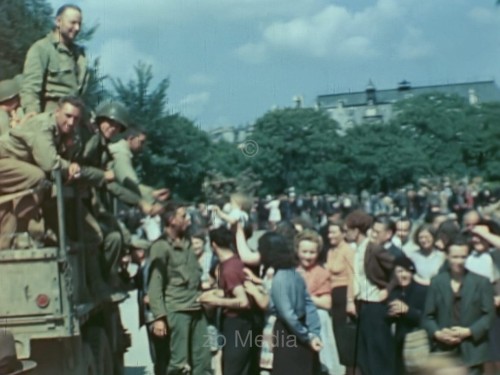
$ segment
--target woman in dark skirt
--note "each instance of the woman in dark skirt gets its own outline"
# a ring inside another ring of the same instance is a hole
[[[296,270],[296,263],[294,251],[290,244],[284,237],[276,233],[269,232],[263,235],[259,241],[259,252],[265,250],[266,254],[264,268],[272,267],[275,271],[271,289],[271,310],[277,317],[273,332],[273,375],[313,375],[318,365],[318,353],[322,347],[320,339],[320,322],[316,308],[309,295],[303,278]]]

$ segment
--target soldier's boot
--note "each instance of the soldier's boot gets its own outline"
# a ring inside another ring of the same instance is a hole
[[[111,297],[112,291],[110,287],[105,283],[102,277],[101,270],[99,263],[97,251],[93,250],[86,249],[86,272],[87,282],[92,296],[94,300],[99,302],[106,301],[111,301]]]

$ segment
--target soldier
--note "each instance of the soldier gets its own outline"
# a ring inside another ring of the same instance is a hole
[[[12,129],[0,138],[0,194],[10,194],[37,187],[43,182],[54,167],[59,163],[63,171],[67,173],[68,181],[78,177],[81,171],[80,164],[59,158],[67,146],[67,140],[71,139],[76,126],[78,125],[83,108],[83,103],[76,97],[62,97],[59,102],[55,112],[37,115],[30,119],[21,127]],[[39,191],[37,194],[28,195],[16,202],[12,200],[0,204],[0,249],[6,249],[10,247],[13,234],[19,231],[26,232],[29,220],[35,215],[44,195]]]
[[[10,79],[8,80],[0,81],[0,135],[8,132],[10,128],[18,124],[19,121],[17,111],[20,105],[20,101],[19,94],[20,88],[18,82],[14,79]]]
[[[131,128],[126,131],[124,138],[110,145],[109,149],[113,157],[113,169],[117,181],[135,191],[139,193],[144,199],[150,203],[157,201],[164,201],[169,198],[170,191],[166,188],[156,190],[151,187],[141,184],[133,165],[133,156],[141,152],[146,141],[146,132],[137,128]]]
[[[200,375],[211,374],[209,347],[205,345],[204,340],[207,330],[207,324],[199,299],[201,292],[201,270],[196,256],[186,235],[186,230],[190,223],[185,207],[175,202],[168,202],[163,217],[165,225],[164,230],[164,235],[154,242],[151,248],[150,282],[148,286],[149,302],[154,319],[153,326],[153,334],[159,337],[169,337],[170,347],[170,356],[167,374],[178,374],[189,373],[193,375]]]
[[[82,20],[82,11],[77,5],[67,4],[60,7],[56,14],[55,28],[45,37],[32,45],[27,54],[24,66],[24,76],[21,91],[21,102],[26,114],[52,111],[57,105],[59,98],[69,95],[80,96],[84,93],[88,79],[87,62],[83,48],[74,43],[76,37],[80,31]]]
[[[82,165],[90,167],[82,173],[82,180],[89,182],[94,186],[94,198],[92,202],[90,198],[84,201],[84,228],[87,247],[87,253],[95,253],[96,249],[103,248],[100,257],[105,280],[110,284],[113,294],[111,299],[120,300],[123,296],[118,290],[121,284],[121,280],[119,276],[119,262],[123,254],[124,244],[122,231],[118,222],[112,214],[113,205],[110,199],[110,195],[130,205],[138,205],[146,214],[158,212],[162,207],[158,205],[152,206],[146,202],[137,194],[114,181],[114,173],[110,170],[106,170],[111,160],[108,144],[113,137],[129,127],[129,115],[127,109],[121,104],[117,102],[111,102],[100,105],[96,110],[96,117],[95,122],[98,130],[92,134],[87,134],[87,139],[76,158]],[[98,298],[103,297],[106,291],[102,290],[97,291]],[[97,257],[90,254],[90,261],[94,262]]]

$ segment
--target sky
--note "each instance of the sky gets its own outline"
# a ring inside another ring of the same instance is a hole
[[[151,64],[156,83],[165,77],[170,80],[168,110],[183,114],[204,130],[232,126],[244,126],[253,123],[271,109],[293,106],[293,97],[301,95],[305,106],[314,106],[318,95],[351,91],[363,91],[371,79],[377,89],[393,88],[405,78],[415,86],[494,79],[500,83],[500,6],[495,6],[495,0],[175,0],[73,0],[82,8],[84,26],[99,25],[96,34],[86,46],[89,58],[100,57],[102,74],[127,81],[134,77],[134,65],[141,61]],[[54,10],[64,2],[49,0]]]

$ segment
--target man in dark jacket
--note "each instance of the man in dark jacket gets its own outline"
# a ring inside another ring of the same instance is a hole
[[[470,250],[470,244],[461,237],[454,238],[447,248],[448,267],[432,279],[427,296],[423,320],[423,325],[432,340],[433,350],[455,352],[469,368],[469,374],[483,374],[483,365],[488,359],[488,333],[494,316],[493,293],[493,288],[488,279],[466,270],[465,262]]]

